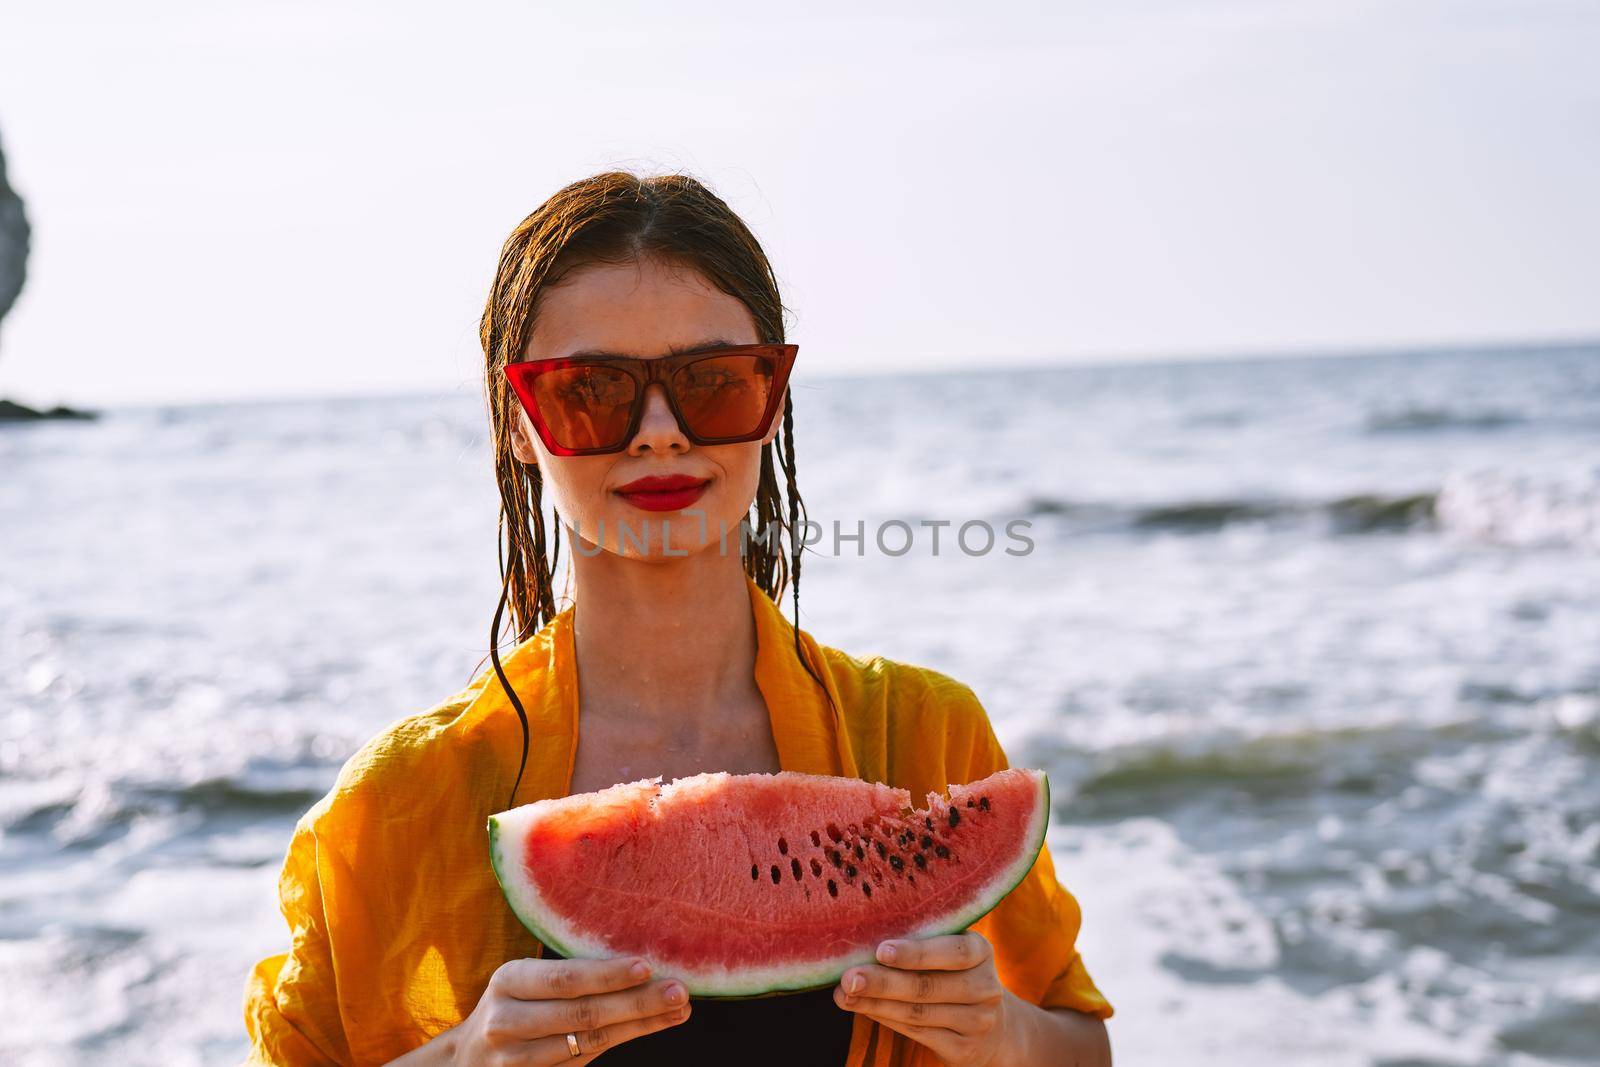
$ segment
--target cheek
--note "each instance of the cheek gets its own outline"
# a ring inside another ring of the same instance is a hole
[[[601,490],[606,470],[605,457],[557,457],[541,451],[540,468],[543,475],[545,501],[556,509],[567,525],[577,525],[580,530],[595,531],[597,520],[603,517],[608,502]]]
[[[761,462],[761,445],[720,446],[730,454],[718,458],[725,476],[725,487],[719,503],[719,508],[723,513],[720,517],[726,520],[731,529],[747,514],[754,501],[760,478]]]

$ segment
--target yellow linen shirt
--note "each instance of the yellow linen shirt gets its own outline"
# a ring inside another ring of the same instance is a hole
[[[290,950],[259,961],[247,979],[243,1008],[251,1049],[248,1063],[288,1067],[384,1065],[461,1022],[476,1006],[493,972],[507,960],[539,956],[543,946],[517,921],[488,861],[487,817],[506,808],[522,752],[521,724],[490,667],[467,687],[428,711],[398,720],[368,742],[344,764],[332,788],[295,825],[279,881],[280,906],[290,928]],[[979,779],[1009,765],[971,688],[933,670],[875,657],[862,661],[799,633],[804,652],[834,698],[832,707],[795,657],[793,628],[778,606],[747,576],[757,633],[756,681],[767,706],[782,769],[865,778],[908,789],[914,798]],[[1047,848],[1021,883],[972,929],[991,941],[1004,987],[1032,1003],[1110,1017],[1113,1008],[1095,987],[1075,947],[1081,914],[1076,899],[1057,882]],[[515,805],[568,795],[578,732],[578,683],[569,606],[501,661],[529,719],[528,760]],[[846,1067],[932,1067],[940,1062],[928,1049],[857,1015]]]

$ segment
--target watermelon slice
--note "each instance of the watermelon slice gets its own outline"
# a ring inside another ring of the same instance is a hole
[[[569,958],[643,957],[663,976],[677,977],[695,997],[742,997],[832,985],[849,966],[869,962],[884,938],[929,936],[962,930],[991,910],[1028,872],[1044,842],[1049,810],[1048,780],[1040,770],[1008,769],[966,786],[950,786],[948,798],[929,793],[927,808],[912,810],[908,791],[857,779],[799,774],[703,774],[662,785],[659,778],[521,806],[489,817],[490,852],[496,876],[517,917],[537,938]]]

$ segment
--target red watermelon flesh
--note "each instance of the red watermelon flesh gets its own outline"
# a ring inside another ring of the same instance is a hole
[[[746,996],[831,985],[849,966],[872,961],[877,944],[888,938],[929,936],[962,930],[988,912],[1027,874],[1043,844],[1049,809],[1048,781],[1040,770],[1011,769],[928,798],[928,807],[912,811],[909,792],[856,779],[798,774],[703,774],[662,785],[658,778],[518,807],[489,817],[491,860],[505,895],[520,920],[542,942],[571,958],[644,957],[658,975],[678,977],[695,996]]]

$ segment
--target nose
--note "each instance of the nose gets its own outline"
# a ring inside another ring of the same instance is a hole
[[[680,453],[690,449],[691,443],[684,434],[667,401],[664,387],[658,383],[651,383],[646,389],[644,405],[638,429],[629,444],[628,455],[640,455],[648,452],[669,453]]]

